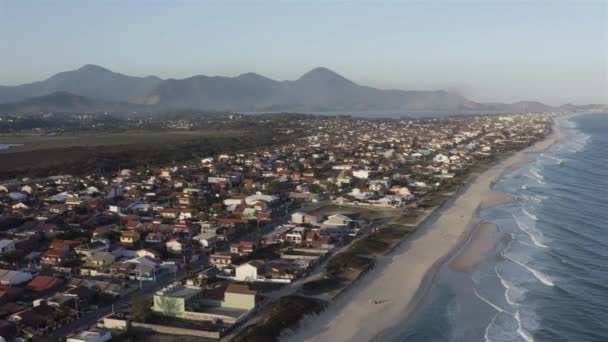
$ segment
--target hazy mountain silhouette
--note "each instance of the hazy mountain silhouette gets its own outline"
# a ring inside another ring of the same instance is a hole
[[[17,86],[0,86],[0,103],[13,102],[32,97],[47,95],[52,93],[61,91],[94,98],[113,101],[124,101],[132,97],[143,96],[148,93],[163,81],[159,78],[154,76],[144,77],[133,77],[114,72],[96,65],[86,65],[76,70],[61,72],[45,80]]]
[[[85,111],[88,105],[91,110],[144,110],[155,112],[164,110],[187,109],[214,111],[262,112],[267,111],[319,112],[328,111],[453,111],[540,112],[554,108],[538,102],[528,101],[511,104],[473,102],[458,94],[446,91],[422,91],[384,90],[360,85],[326,68],[315,68],[294,81],[276,81],[254,73],[247,73],[234,77],[206,76],[200,75],[182,79],[170,79],[164,80],[154,76],[142,77],[133,77],[114,72],[95,65],[86,65],[76,70],[59,73],[46,80],[17,86],[0,86],[0,103],[19,102],[8,106],[2,106],[3,110],[25,108],[43,110],[46,103],[48,110],[61,108],[65,111]]]
[[[145,109],[138,105],[122,102],[113,102],[100,100],[74,94],[67,92],[60,91],[45,95],[31,98],[11,103],[0,104],[0,113],[21,113],[25,114],[55,112],[73,113],[84,112],[114,112],[135,111]]]

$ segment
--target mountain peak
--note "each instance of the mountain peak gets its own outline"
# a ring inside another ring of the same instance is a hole
[[[341,76],[335,72],[325,67],[316,67],[306,73],[301,77],[303,77],[307,75],[328,75]]]
[[[347,79],[335,72],[325,67],[317,67],[302,75],[296,82],[314,82],[312,83],[321,82],[325,83],[329,82],[334,83],[353,84],[355,83]]]
[[[83,71],[102,72],[111,72],[111,71],[107,69],[97,65],[91,64],[86,64],[79,68],[78,71]]]
[[[237,79],[245,80],[243,79],[250,80],[269,80],[268,78],[256,73],[252,72],[247,72],[249,73],[244,73],[237,76]]]

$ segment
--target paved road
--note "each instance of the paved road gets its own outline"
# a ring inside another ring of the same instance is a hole
[[[115,311],[119,311],[128,307],[131,299],[137,296],[152,296],[155,292],[172,283],[177,279],[179,281],[184,279],[188,276],[188,272],[181,270],[176,274],[167,272],[157,275],[156,282],[143,282],[143,289],[137,289],[117,299],[114,303],[114,307]],[[102,317],[112,312],[112,305],[109,304],[96,311],[87,313],[82,316],[77,320],[56,330],[46,338],[49,341],[64,341],[68,334],[78,330],[85,329],[93,325]],[[205,262],[203,259],[192,263],[192,270],[198,270]]]
[[[177,280],[181,280],[187,277],[186,271],[181,270],[175,275],[172,273],[165,273],[157,277],[157,281],[154,283],[144,282],[144,287],[123,296],[114,302],[114,307],[115,311],[127,308],[132,298],[136,296],[152,296],[153,293]],[[93,325],[102,317],[111,313],[112,309],[112,305],[107,305],[94,312],[90,312],[85,314],[75,321],[54,331],[46,340],[51,341],[63,341],[68,334],[78,330],[85,329]],[[264,233],[268,232],[277,225],[283,224],[288,222],[293,212],[302,211],[306,212],[315,210],[330,203],[329,199],[320,202],[305,205],[286,208],[282,207],[278,210],[285,210],[287,214],[275,220],[271,223],[261,227]],[[317,266],[309,276],[302,278],[282,289],[273,293],[268,293],[270,300],[263,306],[267,307],[270,303],[275,301],[279,298],[289,294],[295,293],[303,282],[313,279],[321,274],[324,265],[326,261]],[[197,269],[201,267],[204,260],[193,263],[193,269]]]

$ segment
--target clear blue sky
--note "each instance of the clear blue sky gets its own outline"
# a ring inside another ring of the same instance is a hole
[[[315,66],[325,66],[358,83],[383,88],[457,90],[474,100],[491,101],[539,100],[554,104],[569,102],[577,103],[608,102],[608,0],[584,1],[545,1],[527,2],[514,0],[392,1],[190,1],[182,0],[160,1],[99,0],[49,1],[0,0],[0,84],[9,85],[44,79],[57,72],[74,69],[84,64],[97,64],[125,74],[180,78],[198,74],[230,76],[252,71],[277,79],[294,79]]]

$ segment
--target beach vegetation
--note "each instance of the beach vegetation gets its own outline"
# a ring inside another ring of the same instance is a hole
[[[232,340],[236,342],[260,342],[273,341],[277,340],[283,330],[287,328],[296,328],[300,320],[306,315],[319,313],[326,307],[327,302],[317,299],[293,295],[281,298],[272,308],[266,317],[259,323],[247,327],[239,332]]]
[[[373,260],[369,258],[359,255],[351,251],[345,251],[336,255],[327,262],[326,268],[327,272],[331,274],[338,274],[343,271],[348,270],[355,270],[362,271],[366,270],[373,264]]]
[[[326,275],[321,278],[317,279],[307,282],[302,285],[302,292],[306,295],[316,295],[330,292],[340,290],[347,286],[350,280],[346,278],[339,275]]]

